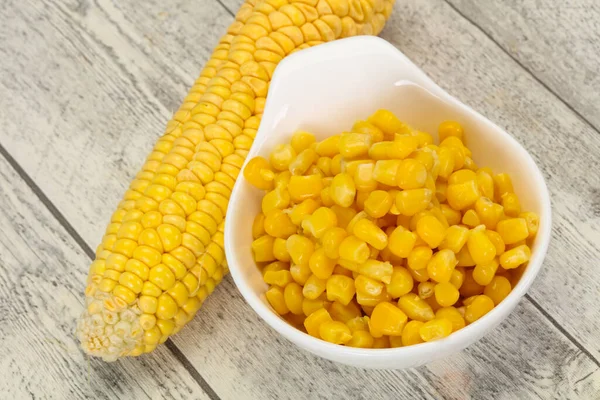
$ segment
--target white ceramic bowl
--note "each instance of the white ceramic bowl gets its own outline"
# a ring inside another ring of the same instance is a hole
[[[292,327],[272,310],[264,294],[267,288],[251,254],[251,227],[255,215],[260,212],[263,192],[251,187],[240,174],[230,199],[225,231],[226,255],[231,273],[240,292],[253,309],[276,331],[301,348],[330,360],[359,367],[397,369],[417,366],[462,350],[502,322],[515,307],[539,271],[549,243],[551,228],[551,209],[549,195],[542,174],[527,151],[511,136],[487,119],[445,92],[399,51],[383,39],[364,36],[340,40],[302,51],[282,61],[275,71],[261,124],[247,160],[259,155],[267,157],[276,144],[288,143],[292,134],[299,129],[310,131],[322,139],[350,128],[355,120],[366,118],[379,108],[389,109],[404,121],[435,136],[440,122],[450,119],[459,121],[464,127],[467,143],[477,164],[510,174],[524,209],[536,212],[540,217],[540,227],[529,264],[520,281],[508,297],[483,318],[442,340],[397,349],[360,349],[331,344],[308,335]]]

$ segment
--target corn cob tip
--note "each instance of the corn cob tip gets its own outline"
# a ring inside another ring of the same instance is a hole
[[[121,300],[108,293],[97,291],[95,295],[86,297],[86,309],[82,314],[78,321],[76,333],[82,348],[89,355],[102,358],[104,361],[111,362],[122,356],[141,354],[145,349],[142,341],[143,337],[143,331],[140,321],[141,312],[137,306],[128,306]]]

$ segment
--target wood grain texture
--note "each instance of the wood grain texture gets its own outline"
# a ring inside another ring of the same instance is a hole
[[[175,109],[232,17],[217,3],[209,0],[169,2],[168,11],[161,1],[116,1],[12,2],[0,17],[0,88],[7,96],[0,98],[0,143],[6,147],[92,248],[98,243],[110,213],[166,122],[170,110]],[[466,352],[412,371],[363,371],[334,364],[299,351],[268,328],[244,302],[228,277],[208,300],[195,320],[173,340],[222,399],[349,398],[451,398],[592,398],[600,396],[598,367],[533,305],[524,301],[504,324]],[[533,297],[591,352],[598,347],[598,308],[591,308],[599,291],[593,276],[598,223],[592,190],[599,182],[583,173],[582,163],[592,164],[600,145],[588,128],[490,41],[442,1],[429,0],[416,3],[399,0],[383,36],[396,45],[444,87],[514,133],[542,166],[555,199],[555,241],[544,270],[532,290]],[[71,268],[78,271],[81,292],[89,260],[70,257]],[[562,157],[576,158],[578,170],[562,168]],[[588,224],[581,235],[574,224],[583,221]],[[240,1],[227,1],[228,8],[236,10]],[[134,366],[146,359],[125,361]],[[572,310],[589,315],[585,321]],[[570,144],[578,134],[582,143]],[[570,261],[579,259],[576,272]]]
[[[114,363],[106,363],[88,357],[80,350],[74,334],[76,321],[82,310],[81,283],[87,275],[80,266],[89,262],[88,258],[3,157],[0,156],[0,202],[2,209],[0,216],[0,338],[0,397],[17,399],[36,398],[52,399],[111,398],[137,398],[209,399],[189,374],[165,347],[138,360],[125,359]]]
[[[544,0],[506,0],[502,1],[486,0],[447,0],[464,15],[476,24],[499,44],[513,57],[598,129],[600,125],[600,31],[600,4],[594,0],[574,0],[566,1]]]

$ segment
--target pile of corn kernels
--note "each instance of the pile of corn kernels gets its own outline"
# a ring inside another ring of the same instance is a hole
[[[262,212],[256,216],[252,229],[254,258],[270,288],[265,295],[273,309],[295,327],[313,336],[332,343],[361,348],[384,348],[406,346],[443,338],[484,316],[506,297],[518,280],[531,255],[530,247],[538,229],[539,219],[535,213],[522,211],[509,176],[476,165],[463,141],[463,129],[458,122],[446,121],[439,126],[440,145],[434,145],[432,135],[412,129],[387,110],[379,110],[365,121],[357,121],[351,130],[317,142],[313,134],[305,132],[294,133],[290,144],[277,145],[267,160],[261,157],[250,159],[244,171],[245,180],[266,192],[262,200]]]

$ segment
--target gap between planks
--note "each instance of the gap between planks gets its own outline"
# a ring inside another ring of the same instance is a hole
[[[59,223],[69,234],[92,261],[95,257],[95,253],[52,202],[11,155],[0,142],[0,153],[12,167],[18,175],[36,195],[40,201],[48,210]],[[181,351],[170,339],[166,339],[165,346],[189,373],[196,382],[211,400],[221,400],[220,398],[199,372]]]
[[[589,120],[577,110],[568,102],[561,97],[557,92],[550,87],[513,55],[493,37],[477,23],[471,19],[459,9],[449,0],[443,0],[449,7],[461,17],[468,22],[478,30],[512,60],[524,71],[534,79],[539,84],[543,87],[565,106],[582,121],[590,127],[597,133],[600,134],[600,130]],[[597,359],[595,363],[598,363]]]

